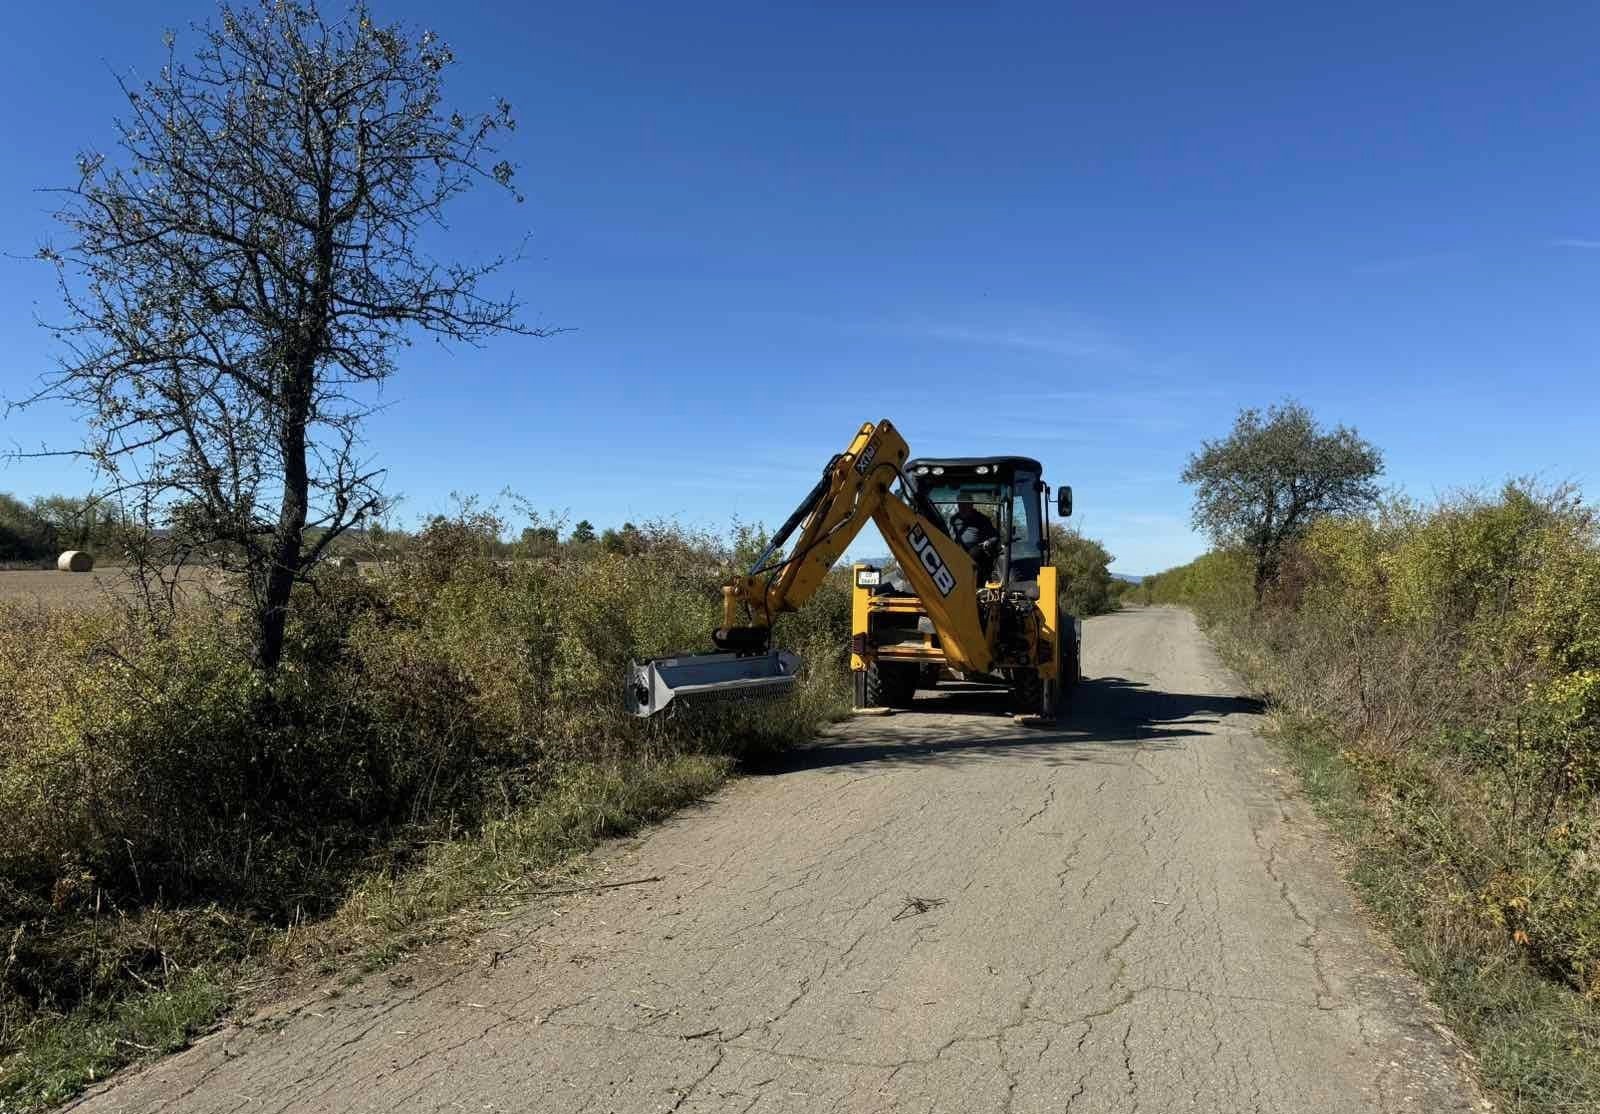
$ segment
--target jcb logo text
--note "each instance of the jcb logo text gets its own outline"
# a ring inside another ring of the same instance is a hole
[[[955,587],[955,579],[935,546],[920,525],[913,525],[908,534],[908,539],[917,553],[922,565],[932,578],[935,585],[943,596],[948,596]]]

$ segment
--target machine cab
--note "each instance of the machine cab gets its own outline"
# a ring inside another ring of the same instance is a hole
[[[972,554],[983,582],[1015,588],[1037,581],[1041,567],[1048,562],[1049,522],[1041,464],[1034,459],[1016,456],[980,458],[916,459],[907,462],[904,473],[916,491],[906,493],[930,515],[936,513],[949,535]],[[1061,514],[1070,513],[1070,488],[1061,489]]]

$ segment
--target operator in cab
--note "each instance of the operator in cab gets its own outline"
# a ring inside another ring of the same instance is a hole
[[[976,507],[970,498],[958,498],[956,511],[950,519],[952,537],[971,557],[976,567],[980,585],[990,579],[997,555],[999,533],[993,521]]]

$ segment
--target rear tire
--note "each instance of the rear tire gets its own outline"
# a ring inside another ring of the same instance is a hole
[[[1069,715],[1073,706],[1076,689],[1081,679],[1078,642],[1075,633],[1060,649],[1056,705],[1056,717],[1057,721]]]
[[[896,708],[911,708],[918,679],[917,666],[898,663],[883,663],[873,662],[866,671],[865,686],[866,705]]]
[[[1070,624],[1062,650],[1062,666],[1061,675],[1065,688],[1069,689],[1078,685],[1082,679],[1080,627],[1076,619],[1068,617],[1066,621]]]
[[[1042,679],[1038,671],[1030,668],[1020,668],[1012,671],[1010,679],[1010,688],[1013,714],[1019,716],[1038,716],[1042,714],[1047,686]]]

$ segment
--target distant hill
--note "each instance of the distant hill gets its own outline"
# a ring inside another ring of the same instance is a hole
[[[1142,582],[1143,576],[1112,572],[1111,576],[1116,579],[1122,581],[1132,584],[1138,584]]]

